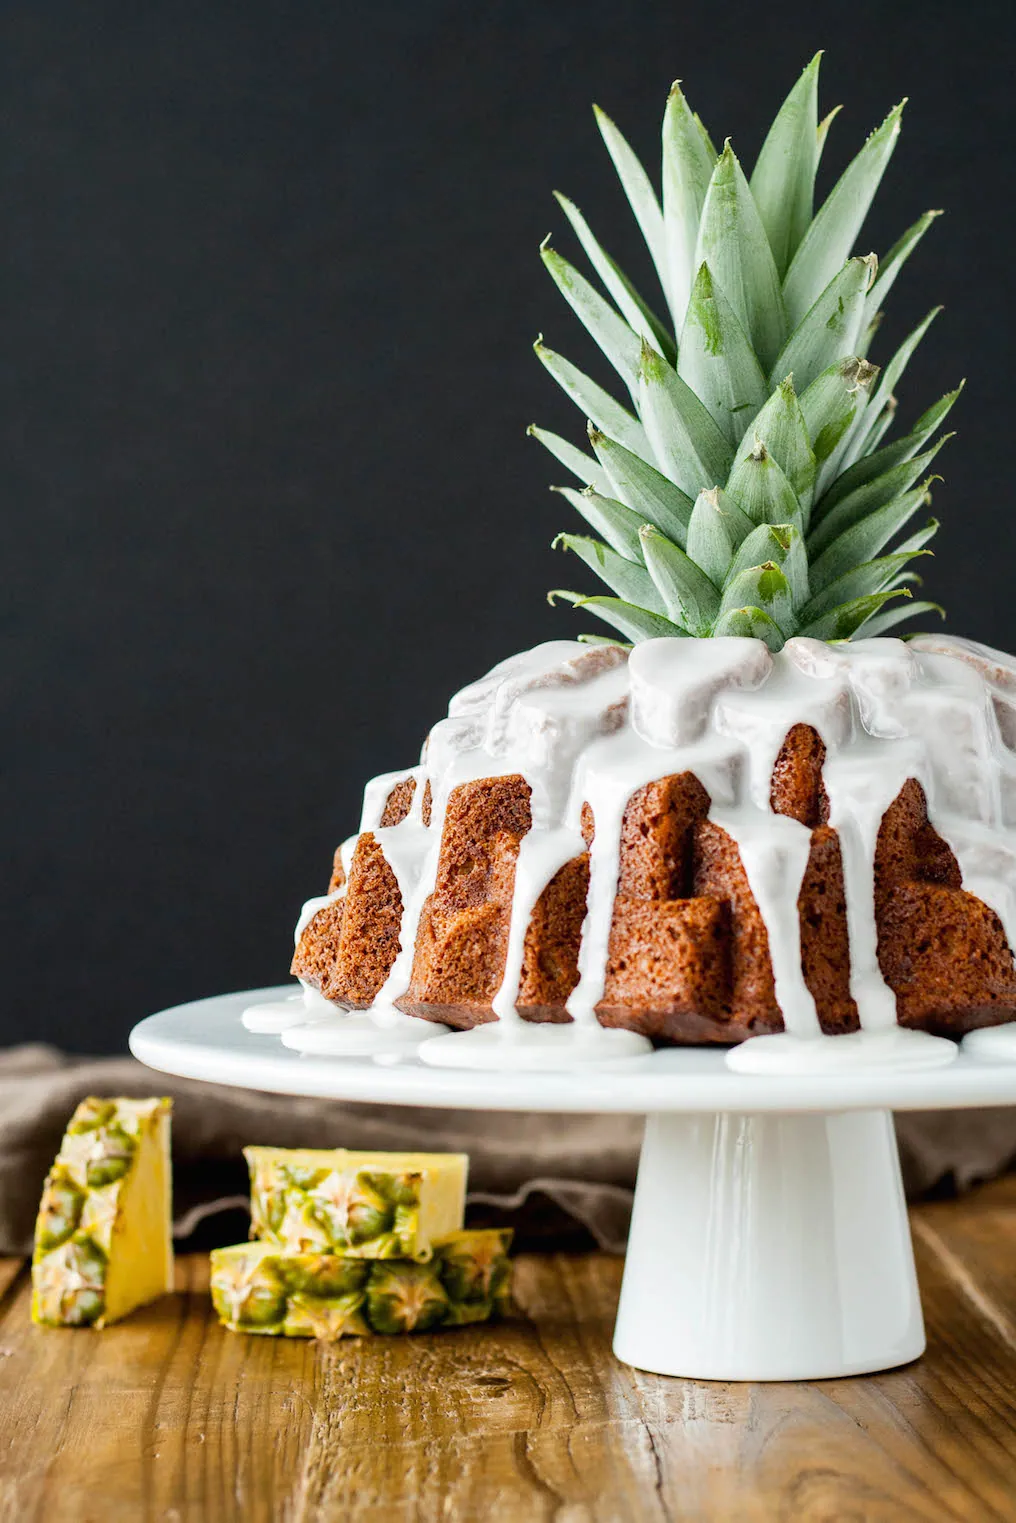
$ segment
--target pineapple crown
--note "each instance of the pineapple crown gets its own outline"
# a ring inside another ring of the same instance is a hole
[[[667,636],[749,635],[777,650],[794,634],[836,640],[882,633],[915,614],[943,610],[910,594],[919,577],[908,566],[937,531],[934,519],[890,549],[893,539],[930,499],[928,467],[948,436],[938,433],[961,388],[949,393],[920,416],[905,437],[883,444],[896,412],[895,388],[939,308],[932,309],[882,370],[866,359],[886,298],[904,263],[938,213],[926,212],[881,260],[851,253],[898,136],[903,103],[893,109],[844,172],[817,214],[812,214],[816,171],[834,111],[820,123],[816,112],[820,53],[808,64],[771,126],[749,181],[728,141],[719,154],[676,82],[668,99],[662,134],[662,208],[642,164],[611,119],[595,107],[598,125],[652,258],[669,312],[669,324],[658,318],[595,237],[578,208],[560,193],[556,197],[610,301],[545,241],[540,254],[556,285],[622,379],[633,406],[622,405],[567,360],[538,341],[536,355],[587,417],[592,455],[534,425],[529,429],[583,485],[559,489],[599,537],[562,533],[554,543],[577,554],[606,584],[610,595],[586,596],[561,589],[548,595],[590,610],[630,641]]]

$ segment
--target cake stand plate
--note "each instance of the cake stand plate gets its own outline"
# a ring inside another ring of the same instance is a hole
[[[948,1067],[909,1071],[876,1070],[804,1075],[737,1074],[726,1067],[722,1050],[672,1049],[565,1072],[483,1071],[428,1067],[411,1055],[364,1058],[305,1056],[284,1048],[276,1035],[250,1033],[240,1022],[244,1008],[290,995],[293,985],[203,999],[150,1016],[131,1032],[130,1049],[147,1066],[173,1075],[272,1092],[367,1102],[488,1110],[641,1114],[647,1117],[614,1342],[618,1359],[660,1374],[727,1380],[801,1380],[866,1373],[907,1363],[924,1352],[924,1331],[891,1111],[1016,1105],[1016,1064],[962,1052]]]

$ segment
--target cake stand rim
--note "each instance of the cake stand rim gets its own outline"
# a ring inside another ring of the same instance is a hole
[[[923,1110],[980,1108],[1016,1104],[1016,1063],[989,1062],[961,1052],[953,1064],[939,1069],[809,1075],[736,1074],[724,1066],[722,1049],[670,1048],[643,1058],[572,1071],[517,1072],[435,1068],[410,1059],[383,1065],[369,1058],[307,1057],[283,1047],[277,1036],[249,1033],[239,1020],[244,1007],[293,993],[292,984],[211,996],[170,1007],[145,1018],[130,1032],[129,1049],[147,1067],[179,1077],[245,1089],[307,1097],[431,1108],[589,1114],[718,1113],[806,1113],[857,1110]]]

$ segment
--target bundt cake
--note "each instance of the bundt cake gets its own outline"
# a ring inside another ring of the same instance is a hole
[[[1016,1018],[1016,904],[1016,662],[961,638],[874,639],[836,645],[796,637],[775,654],[758,638],[652,639],[632,648],[553,641],[510,659],[458,694],[428,738],[419,767],[368,784],[359,834],[337,851],[328,895],[306,905],[297,930],[293,974],[336,1007],[390,1009],[462,1029],[489,1022],[589,1023],[629,1029],[662,1044],[732,1043],[783,1030],[798,1036],[902,1026],[951,1037]]]

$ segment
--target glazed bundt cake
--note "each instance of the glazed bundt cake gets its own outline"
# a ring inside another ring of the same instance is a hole
[[[420,766],[368,784],[360,832],[337,851],[328,895],[307,904],[298,926],[292,972],[329,1002],[345,1009],[390,1008],[462,1029],[492,1021],[587,1022],[639,1032],[662,1044],[721,1043],[784,1030],[802,1036],[898,1025],[949,1036],[1016,1018],[1016,905],[1016,664],[1008,657],[959,638],[876,639],[838,645],[797,637],[775,654],[760,639],[650,640],[633,647],[553,642],[512,658],[457,695],[428,738]]]

